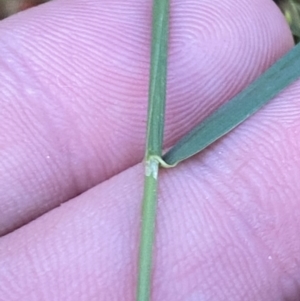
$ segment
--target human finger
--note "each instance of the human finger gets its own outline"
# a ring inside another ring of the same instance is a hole
[[[0,233],[5,234],[24,224],[65,201],[142,160],[144,151],[151,17],[151,1],[53,1],[7,19],[0,23],[0,46],[2,50],[0,65],[1,88],[0,169],[1,196],[0,209]],[[170,53],[165,146],[169,146],[219,105],[238,92],[285,52],[292,45],[292,38],[282,15],[272,1],[200,1],[189,0],[185,2],[174,0],[171,5]]]
[[[300,222],[299,192],[300,164],[299,126],[300,104],[300,81],[258,113],[204,152],[168,171],[162,171],[159,177],[160,184],[157,219],[152,294],[152,301],[229,300],[235,301],[246,300],[270,301],[299,300],[298,282],[300,270],[300,245],[298,237]],[[9,301],[26,299],[35,300],[70,300],[74,301],[113,300],[134,300],[136,280],[138,244],[142,190],[143,168],[141,164],[125,171],[4,237],[0,241],[0,289],[3,299]]]

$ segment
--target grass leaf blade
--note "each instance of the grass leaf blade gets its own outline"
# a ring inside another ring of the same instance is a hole
[[[192,156],[201,151],[221,137],[229,132],[241,123],[260,109],[272,99],[280,92],[300,77],[300,44],[295,46],[285,55],[274,64],[257,79],[245,89],[231,100],[223,105],[187,134],[172,148],[163,156],[163,160],[170,165],[176,164]]]

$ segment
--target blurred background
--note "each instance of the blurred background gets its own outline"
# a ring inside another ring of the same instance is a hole
[[[294,36],[295,43],[296,43],[300,42],[300,0],[274,0],[280,8],[288,22]]]
[[[30,8],[30,7],[38,5],[50,1],[48,0],[0,0],[0,20],[5,18],[20,11]]]
[[[280,8],[288,22],[290,26],[293,33],[294,37],[296,43],[300,41],[300,0],[273,0]],[[5,18],[20,11],[27,9],[33,6],[40,5],[51,0],[0,0],[0,20]]]

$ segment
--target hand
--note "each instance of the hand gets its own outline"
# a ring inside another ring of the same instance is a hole
[[[0,300],[49,301],[134,300],[136,281],[138,239],[143,180],[143,158],[145,137],[151,21],[151,1],[138,0],[68,1],[57,0],[26,11],[0,22],[1,59],[0,136],[0,181],[1,185],[0,222]],[[300,248],[299,236],[300,218],[299,194],[300,164],[300,85],[298,81],[258,113],[209,149],[173,169],[161,172],[152,301],[249,300],[299,300]],[[171,146],[185,133],[220,105],[236,94],[292,47],[292,37],[281,13],[271,0],[184,1],[174,0],[171,5],[171,24],[165,147]]]

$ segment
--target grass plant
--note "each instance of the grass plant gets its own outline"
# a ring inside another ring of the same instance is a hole
[[[158,188],[158,179],[159,167],[171,167],[201,151],[229,132],[256,112],[270,101],[279,93],[300,77],[300,43],[280,59],[256,80],[234,98],[223,105],[187,134],[162,157],[166,91],[168,31],[169,9],[169,0],[153,0],[153,6],[151,60],[148,105],[147,140],[146,139],[144,192],[142,208],[137,290],[136,301],[151,301],[151,278],[153,251],[155,236],[155,225]]]
[[[279,93],[300,77],[300,44],[297,45],[244,90],[213,113],[186,135],[163,156],[162,154],[167,76],[168,23],[169,19],[169,0],[153,0],[152,39],[148,110],[147,137],[145,155],[145,169],[144,192],[142,210],[137,288],[136,301],[149,301],[151,297],[151,277],[153,250],[155,235],[156,208],[158,191],[159,167],[171,167],[201,151],[233,129],[256,112],[270,101]],[[296,42],[300,42],[300,0],[273,0],[278,4],[289,23]],[[24,9],[50,0],[0,0],[0,20]]]

